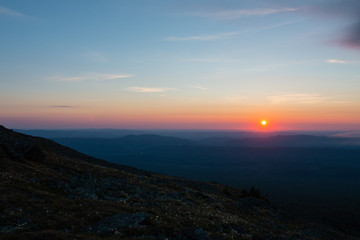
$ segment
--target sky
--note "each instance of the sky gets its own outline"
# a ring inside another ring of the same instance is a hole
[[[321,1],[311,0],[195,0],[102,0],[64,0],[60,1],[36,0],[0,0],[0,124],[10,128],[36,129],[103,128],[142,129],[215,129],[254,130],[360,130],[360,0]],[[266,127],[261,126],[262,119],[268,122]]]

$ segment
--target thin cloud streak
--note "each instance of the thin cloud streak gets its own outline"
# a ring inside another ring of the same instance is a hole
[[[295,23],[304,21],[307,19],[296,19],[298,20],[294,20],[281,23],[270,25],[260,28],[251,30],[249,30],[243,33],[250,32],[259,32],[265,30],[276,28],[284,26]]]
[[[82,75],[67,77],[58,77],[60,76],[55,77],[51,77],[50,79],[58,81],[72,82],[83,81],[102,81],[119,79],[124,78],[128,78],[133,76],[134,75],[126,74],[112,74],[94,73],[90,73]]]
[[[298,65],[309,64],[319,62],[318,60],[304,60],[306,61],[290,62],[278,63],[266,65],[261,65],[243,69],[238,70],[241,72],[253,72],[266,71],[274,69],[281,68],[289,66],[294,66]]]
[[[196,62],[213,63],[217,63],[221,62],[230,63],[238,62],[241,60],[237,59],[233,59],[219,58],[189,58],[191,59],[186,59],[183,61],[192,62]]]
[[[221,11],[209,13],[195,13],[191,15],[206,17],[210,17],[224,19],[232,20],[244,17],[257,16],[264,16],[278,13],[287,12],[292,12],[298,10],[297,8],[257,8],[253,9],[241,9],[233,10]]]
[[[197,40],[206,41],[219,39],[223,39],[230,38],[233,36],[240,34],[240,32],[229,32],[225,33],[219,33],[208,35],[191,36],[187,37],[169,37],[164,40],[175,41],[186,41]]]
[[[183,41],[200,40],[205,41],[217,39],[221,38],[221,37],[215,34],[216,35],[208,35],[198,36],[182,37],[167,37],[166,40],[173,41]]]
[[[47,107],[51,108],[74,108],[74,106],[66,105],[54,105],[50,106]]]
[[[319,103],[324,101],[324,98],[318,95],[318,94],[298,93],[290,93],[286,94],[281,94],[267,97],[270,102],[270,103],[277,104],[308,104]]]
[[[201,90],[206,91],[209,89],[200,85],[190,85],[189,87]]]
[[[337,63],[344,64],[348,63],[348,62],[336,59],[328,59],[327,62],[330,63]]]
[[[337,64],[359,64],[360,62],[358,61],[346,61],[335,59],[328,59],[326,62],[334,64],[334,63]]]
[[[21,13],[10,9],[6,8],[1,5],[0,6],[0,14],[5,15],[17,17],[21,17],[25,15]]]
[[[128,87],[127,90],[128,91],[142,93],[157,93],[170,91],[175,90],[177,89],[171,88],[158,88],[142,87]]]
[[[280,27],[295,23],[297,22],[304,21],[304,19],[299,19],[297,20],[289,21],[282,23],[270,25],[264,27],[252,29],[242,30],[244,31],[238,31],[223,33],[218,33],[206,35],[191,36],[185,37],[168,37],[164,40],[173,41],[206,41],[224,39],[228,39],[233,38],[241,34],[254,33],[266,30]]]

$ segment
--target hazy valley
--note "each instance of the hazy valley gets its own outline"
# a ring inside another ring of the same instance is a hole
[[[59,131],[43,131],[48,137],[55,136],[54,140],[61,144],[71,147],[83,153],[115,163],[124,164],[146,170],[195,180],[220,183],[239,188],[249,188],[254,185],[273,202],[299,214],[356,234],[360,228],[360,164],[360,153],[359,138],[333,137],[337,133],[319,132],[312,135],[299,135],[299,133],[262,133],[203,131],[175,131],[159,132],[143,131],[123,132],[119,130],[93,130],[88,132],[84,131],[63,132]],[[94,134],[87,137],[78,138],[79,134]],[[109,137],[117,134],[122,137]],[[59,134],[63,134],[61,138],[56,138]],[[103,137],[93,138],[97,135]]]

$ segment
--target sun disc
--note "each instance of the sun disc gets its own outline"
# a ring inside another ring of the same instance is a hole
[[[262,126],[266,126],[267,122],[266,120],[262,120],[261,123]]]

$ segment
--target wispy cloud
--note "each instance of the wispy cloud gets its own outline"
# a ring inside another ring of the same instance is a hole
[[[68,105],[52,105],[47,107],[51,108],[74,108],[74,106]]]
[[[280,23],[269,25],[265,26],[260,28],[250,29],[246,31],[244,31],[244,33],[251,32],[259,32],[265,30],[276,28],[288,25],[295,23],[301,22],[307,20],[305,19],[295,19],[297,20],[293,20]]]
[[[129,74],[114,74],[94,73],[88,73],[83,75],[71,76],[66,77],[60,76],[50,77],[51,80],[62,81],[68,82],[85,81],[99,81],[112,80],[131,77],[133,76]]]
[[[336,59],[328,59],[327,62],[330,63],[336,63],[345,64],[348,62]]]
[[[359,64],[360,62],[358,61],[347,61],[335,59],[329,59],[325,61],[329,63],[342,64]]]
[[[225,33],[219,33],[207,35],[190,36],[186,37],[167,37],[166,40],[173,41],[184,41],[199,40],[204,41],[220,39],[230,38],[234,36],[239,34],[241,32],[229,32]]]
[[[189,87],[201,90],[206,91],[209,89],[201,85],[190,85]]]
[[[332,1],[324,1],[324,3],[319,4],[310,9],[316,17],[320,16],[325,17],[332,20],[344,21],[348,22],[346,27],[342,30],[332,36],[329,42],[334,43],[339,46],[355,50],[360,50],[360,0],[334,0]]]
[[[340,45],[353,49],[355,49],[360,50],[360,17],[358,17],[357,22],[353,24],[349,27],[348,28],[343,38],[339,42]],[[359,10],[360,12],[360,7]]]
[[[352,49],[360,50],[360,13],[359,15],[360,9],[360,0],[339,0],[330,3],[326,9],[330,13],[330,17],[338,16],[342,18],[347,18],[350,22],[348,26],[344,30],[341,39],[336,42],[341,46]]]
[[[165,40],[172,41],[201,41],[206,41],[222,39],[228,39],[233,38],[241,34],[254,33],[266,30],[280,27],[295,23],[297,22],[304,21],[304,19],[296,19],[298,20],[289,21],[281,23],[269,25],[263,27],[257,28],[247,29],[240,31],[227,32],[223,33],[219,33],[204,35],[191,36],[183,37],[173,37],[175,36],[165,38]]]
[[[173,41],[182,41],[197,40],[201,40],[205,41],[210,40],[219,39],[220,37],[215,34],[216,35],[207,35],[197,36],[181,37],[167,37],[166,40]]]
[[[269,101],[274,104],[309,104],[318,103],[324,101],[324,98],[322,97],[318,94],[298,93],[287,93],[285,94],[281,94],[277,95],[269,96]]]
[[[297,8],[257,8],[253,9],[239,9],[231,10],[219,11],[207,13],[194,13],[191,15],[206,17],[218,18],[223,19],[227,19],[231,20],[240,18],[244,17],[257,16],[264,16],[272,14],[280,13],[285,12],[292,12],[297,10]]]
[[[239,69],[239,71],[244,72],[255,72],[266,71],[274,69],[286,67],[291,66],[302,65],[306,64],[310,64],[315,63],[320,61],[317,60],[303,60],[305,61],[287,62],[281,62],[272,64],[264,65],[259,65],[247,68],[241,69]]]
[[[17,17],[21,17],[25,15],[21,13],[10,9],[8,8],[3,7],[5,6],[0,5],[0,14],[5,15]]]
[[[142,87],[128,87],[127,90],[132,92],[147,93],[157,93],[170,91],[175,90],[177,89],[171,88],[158,88]]]
[[[188,58],[190,59],[186,59],[183,61],[193,62],[197,62],[214,63],[224,62],[229,63],[237,62],[241,61],[238,59],[234,59],[218,58]]]

